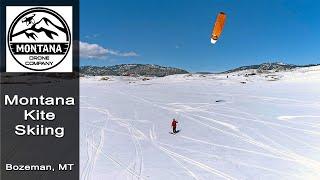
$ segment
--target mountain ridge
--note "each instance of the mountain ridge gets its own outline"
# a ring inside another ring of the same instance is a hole
[[[161,66],[160,65],[148,64],[119,64],[121,65],[105,66],[101,67],[97,66],[84,66],[80,67],[80,74],[84,75],[99,76],[105,76],[109,75],[116,76],[149,76],[162,77],[175,74],[188,74],[189,72],[185,70],[177,68]]]
[[[271,71],[274,72],[288,71],[293,69],[298,68],[309,67],[316,66],[320,65],[320,64],[312,64],[302,65],[288,64],[280,62],[267,62],[269,63],[264,63],[253,65],[243,66],[225,71],[221,72],[222,73],[230,73],[242,71],[249,70],[255,70],[257,74],[258,73],[267,73]]]
[[[169,67],[152,64],[118,64],[120,65],[106,66],[80,66],[80,75],[99,76],[149,76],[162,77],[170,75],[179,74],[187,74],[191,73],[186,70],[179,68]],[[296,68],[303,67],[308,67],[320,65],[320,64],[297,65],[291,64],[280,63],[276,62],[277,63],[265,63],[254,65],[243,66],[225,71],[219,73],[207,72],[197,72],[194,74],[216,74],[231,73],[243,71],[248,70],[252,70],[256,73],[266,73],[273,72],[288,71]]]

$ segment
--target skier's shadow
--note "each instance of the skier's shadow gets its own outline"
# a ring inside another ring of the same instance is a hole
[[[176,133],[170,132],[168,133],[172,134],[176,134],[180,132],[180,130],[176,130]]]

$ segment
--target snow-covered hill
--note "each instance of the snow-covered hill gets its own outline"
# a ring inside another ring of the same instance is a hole
[[[243,71],[226,74],[216,74],[204,75],[194,74],[174,75],[160,78],[126,77],[119,77],[111,76],[107,78],[97,77],[81,77],[81,180],[131,179],[180,180],[196,179],[200,180],[221,179],[320,179],[320,66],[300,68],[287,72],[281,72],[253,75]],[[179,133],[175,135],[170,134],[172,118],[177,118]]]
[[[169,75],[178,74],[184,74],[189,72],[182,69],[170,67],[166,67],[152,64],[119,64],[121,65],[108,66],[104,67],[92,66],[84,66],[80,67],[80,72],[82,75],[97,76],[105,76],[109,75],[120,76],[148,76],[161,77]]]

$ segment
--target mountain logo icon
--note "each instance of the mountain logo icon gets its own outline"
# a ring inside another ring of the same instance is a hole
[[[45,71],[53,68],[59,65],[66,57],[71,47],[71,33],[68,25],[61,15],[49,8],[35,7],[26,10],[19,14],[12,22],[9,28],[7,37],[8,47],[13,58],[22,66],[30,70],[37,71]]]

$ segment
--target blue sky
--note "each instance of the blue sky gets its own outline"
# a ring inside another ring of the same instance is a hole
[[[92,1],[81,0],[80,5],[80,36],[82,43],[81,65],[111,65],[125,63],[147,63],[184,68],[190,71],[221,71],[240,66],[272,61],[281,61],[286,63],[299,64],[320,63],[320,1],[304,0],[195,0],[99,0]],[[215,45],[210,44],[210,35],[215,18],[220,11],[227,13],[227,21],[221,37]]]

